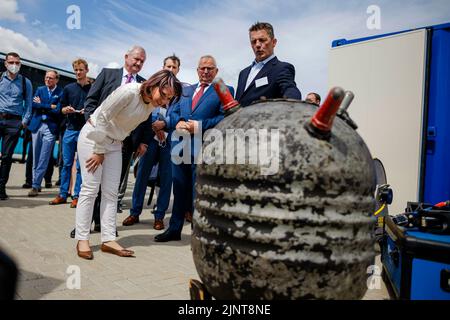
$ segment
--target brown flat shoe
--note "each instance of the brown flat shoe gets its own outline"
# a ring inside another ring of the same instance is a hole
[[[139,223],[139,217],[137,216],[131,216],[131,215],[127,217],[122,223],[123,226],[130,226],[136,224],[134,223]]]
[[[77,251],[77,255],[81,258],[88,260],[92,260],[93,258],[93,252],[91,250],[87,251],[80,251],[79,249],[79,245],[77,242],[77,248],[76,246]]]
[[[101,247],[101,251],[104,252],[113,254],[117,255],[121,257],[135,257],[134,255],[134,251],[126,249],[118,250],[104,244],[102,244]]]
[[[164,228],[164,223],[162,219],[155,219],[153,227],[156,230],[163,230]]]
[[[67,202],[67,200],[65,198],[61,197],[58,195],[55,199],[49,202],[50,205],[54,205],[63,204]]]
[[[77,207],[78,199],[77,197],[76,199],[74,199],[71,201],[70,208],[75,208]]]

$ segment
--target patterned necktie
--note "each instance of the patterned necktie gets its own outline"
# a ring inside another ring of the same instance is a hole
[[[127,78],[125,84],[131,83],[133,79],[133,78],[132,74],[130,74],[126,75]]]
[[[198,102],[204,93],[205,88],[209,85],[204,83],[200,85],[200,89],[194,97],[192,101],[192,109],[193,111]]]

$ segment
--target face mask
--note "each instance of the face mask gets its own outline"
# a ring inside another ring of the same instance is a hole
[[[7,65],[7,70],[13,74],[17,74],[18,73],[20,69],[20,65],[10,64]]]

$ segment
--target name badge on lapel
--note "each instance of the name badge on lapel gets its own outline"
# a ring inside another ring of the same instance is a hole
[[[266,77],[265,77],[255,80],[255,84],[256,88],[267,85],[268,83],[268,78]]]

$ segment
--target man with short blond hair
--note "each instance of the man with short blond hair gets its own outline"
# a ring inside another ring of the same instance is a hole
[[[59,194],[54,200],[50,201],[50,205],[56,205],[66,203],[70,192],[69,188],[72,168],[74,161],[77,148],[78,138],[80,132],[85,123],[84,114],[84,103],[91,86],[87,74],[89,72],[88,63],[83,59],[76,59],[72,64],[77,82],[66,85],[63,91],[63,96],[61,100],[61,112],[66,118],[66,129],[62,141],[62,148],[63,166],[61,172],[61,181]],[[78,201],[79,194],[81,186],[81,175],[79,163],[77,159],[77,171],[76,180],[72,197],[71,208],[76,208]]]

